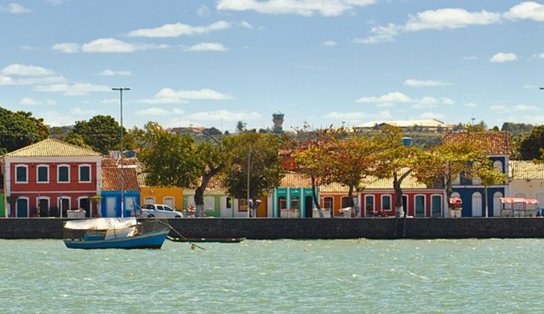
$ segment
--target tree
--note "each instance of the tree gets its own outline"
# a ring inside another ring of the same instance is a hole
[[[165,130],[155,122],[150,122],[145,125],[145,135],[143,141],[143,145],[140,156],[145,168],[146,175],[146,183],[151,185],[164,186],[188,187],[196,185],[200,174],[200,170],[199,163],[196,156],[192,138],[187,135],[180,135],[171,133]]]
[[[249,204],[250,215],[255,216],[255,211],[258,205],[257,200],[274,188],[278,186],[283,175],[283,171],[280,164],[279,154],[280,143],[279,138],[271,134],[253,133],[247,132],[225,138],[224,143],[227,154],[226,165],[222,175],[222,182],[231,196],[240,199],[248,199]]]
[[[489,202],[488,187],[492,185],[500,183],[505,183],[506,175],[492,166],[492,161],[488,159],[481,162],[477,162],[472,164],[471,174],[473,179],[478,178],[484,187],[485,203],[485,213],[484,215],[487,219],[489,216]]]
[[[429,185],[433,185],[442,180],[445,184],[448,207],[450,203],[451,194],[453,193],[452,182],[457,176],[474,177],[473,170],[477,169],[472,167],[473,164],[485,164],[487,158],[483,147],[474,140],[475,138],[468,135],[464,137],[459,137],[458,141],[445,141],[431,150],[420,155],[418,165],[416,166],[414,174],[418,180]]]
[[[404,210],[402,200],[402,183],[411,173],[415,166],[419,164],[419,158],[421,154],[421,150],[413,146],[405,146],[402,142],[402,132],[400,128],[386,125],[381,128],[379,133],[375,135],[374,140],[377,144],[378,153],[376,155],[376,162],[374,170],[374,175],[379,178],[393,178],[393,187],[395,194],[395,211],[398,218],[402,215],[406,218],[407,212]]]
[[[195,202],[196,208],[195,217],[204,217],[204,193],[211,179],[223,169],[225,164],[225,153],[223,150],[223,146],[221,142],[212,143],[208,141],[204,141],[197,145],[196,150],[196,157],[200,173],[200,181],[195,190]]]
[[[246,123],[242,121],[238,121],[236,127],[237,132],[240,133],[241,133],[246,130],[247,123]]]
[[[330,144],[331,136],[334,136],[331,129],[325,129],[316,133],[314,139],[308,139],[301,143],[296,140],[300,137],[295,135],[294,142],[294,147],[289,148],[294,151],[294,158],[296,162],[295,172],[299,173],[310,178],[312,186],[312,197],[314,204],[318,211],[320,217],[323,218],[324,216],[322,209],[319,203],[319,199],[317,195],[317,186],[332,183],[333,181],[333,173],[331,165],[332,159],[329,154],[330,150]]]
[[[31,112],[22,112],[24,111],[13,112],[0,107],[0,153],[7,153],[40,141],[48,138],[49,134],[48,128],[43,122],[43,120],[33,117]]]
[[[81,134],[73,133],[74,132],[67,134],[62,140],[68,143],[78,146],[90,149],[93,149],[93,147],[92,147],[85,142],[85,140]]]
[[[541,158],[541,152],[544,147],[544,125],[540,125],[533,128],[531,133],[528,136],[521,140],[519,150],[520,155],[523,160],[532,160]]]
[[[341,136],[333,137],[332,146],[329,153],[330,165],[333,171],[332,178],[334,182],[340,183],[348,187],[348,206],[354,209],[353,196],[354,191],[361,191],[365,188],[361,184],[362,180],[368,176],[374,173],[376,165],[378,161],[378,151],[382,149],[374,139],[370,139],[359,134],[355,134],[348,137]],[[339,131],[343,133],[344,129]]]
[[[105,154],[112,150],[120,150],[121,132],[126,135],[126,130],[120,126],[114,118],[110,116],[98,115],[87,121],[76,121],[74,128],[71,132],[82,136],[86,144],[90,146],[95,150]],[[124,150],[126,146],[122,148]]]

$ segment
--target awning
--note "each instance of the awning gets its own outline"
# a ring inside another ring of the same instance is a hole
[[[450,200],[450,204],[455,205],[461,205],[462,203],[462,201],[460,197],[451,197]]]
[[[498,198],[500,199],[498,200],[503,204],[513,204],[517,203],[531,205],[538,205],[538,200],[536,199],[519,198],[507,197]]]

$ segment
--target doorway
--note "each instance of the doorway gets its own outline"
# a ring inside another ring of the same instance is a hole
[[[306,196],[305,199],[304,206],[305,218],[312,218],[313,216],[313,197],[311,196]]]

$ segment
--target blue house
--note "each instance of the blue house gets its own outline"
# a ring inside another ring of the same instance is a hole
[[[451,197],[459,197],[462,201],[462,217],[495,217],[501,215],[501,206],[499,198],[509,195],[509,188],[506,182],[487,187],[487,195],[485,195],[485,189],[478,179],[471,180],[460,175],[452,184],[453,192]],[[511,148],[511,136],[509,132],[489,131],[487,132],[469,132],[449,133],[444,138],[444,142],[453,141],[460,141],[469,138],[475,141],[485,150],[488,157],[492,162],[493,166],[504,174],[508,174],[509,157]],[[485,212],[487,202],[489,202],[487,215]]]
[[[102,185],[100,215],[102,217],[129,217],[134,216],[135,209],[140,208],[140,193],[137,175],[137,170],[135,166],[131,165],[125,165],[121,168],[116,161],[109,158],[105,158],[102,163]],[[122,207],[125,210],[122,212]]]

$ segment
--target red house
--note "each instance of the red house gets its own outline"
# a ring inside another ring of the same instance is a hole
[[[3,160],[3,169],[6,200],[6,216],[11,217],[67,217],[67,210],[84,209],[87,217],[96,216],[97,212],[96,207],[91,197],[100,194],[101,170],[101,154],[97,152],[53,139],[47,139],[4,155]]]

